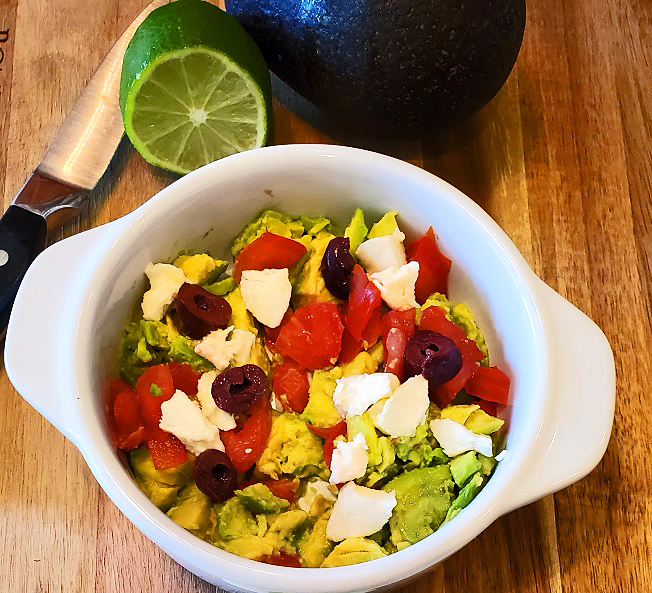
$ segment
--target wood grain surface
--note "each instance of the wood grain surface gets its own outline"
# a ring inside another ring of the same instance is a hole
[[[402,593],[523,593],[652,592],[652,426],[649,409],[652,386],[652,342],[650,328],[652,237],[652,3],[648,0],[529,0],[525,41],[516,66],[506,86],[482,112],[438,138],[407,145],[370,146],[421,165],[457,186],[485,208],[511,237],[539,276],[595,320],[608,336],[616,355],[618,390],[614,431],[606,456],[595,471],[574,486],[503,517],[460,552],[405,589]],[[146,593],[199,593],[217,590],[182,569],[145,538],[119,513],[99,488],[76,449],[17,395],[2,369],[0,386],[0,571],[3,590],[12,593],[111,593],[128,590]],[[115,38],[148,1],[144,0],[0,0],[0,182],[6,206],[35,166],[66,113]],[[94,193],[84,215],[65,230],[66,235],[123,216],[173,180],[167,175],[150,168],[124,140],[111,166]],[[334,142],[365,145],[342,130],[322,132],[323,127],[279,86],[282,103],[275,106],[276,142]]]

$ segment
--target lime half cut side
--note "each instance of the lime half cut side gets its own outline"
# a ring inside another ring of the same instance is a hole
[[[250,74],[224,54],[211,48],[193,47],[162,53],[144,69],[129,91],[125,104],[124,117],[126,131],[137,150],[152,164],[180,174],[185,174],[208,163],[239,152],[263,146],[267,135],[267,110],[263,91]]]

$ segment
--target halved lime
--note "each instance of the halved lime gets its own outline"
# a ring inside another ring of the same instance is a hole
[[[179,0],[153,11],[137,30],[125,53],[121,83],[120,101],[126,132],[134,146],[145,159],[152,164],[180,174],[186,173],[215,160],[242,151],[263,146],[266,142],[271,101],[271,88],[268,70],[263,58],[255,44],[235,19],[215,6],[201,0]]]

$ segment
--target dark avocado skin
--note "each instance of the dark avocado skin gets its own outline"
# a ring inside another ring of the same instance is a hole
[[[226,0],[226,9],[237,18],[259,46],[271,70],[290,86],[334,119],[355,130],[386,137],[418,137],[437,133],[478,110],[492,99],[505,82],[517,58],[525,27],[525,0]]]

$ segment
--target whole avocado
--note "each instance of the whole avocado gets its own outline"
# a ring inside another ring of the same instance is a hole
[[[397,137],[414,137],[438,132],[475,112],[491,100],[506,81],[518,55],[525,27],[525,0],[318,0],[314,2],[299,0],[226,0],[227,11],[234,15],[255,40],[272,71],[290,86],[332,118],[351,128],[367,133]]]

